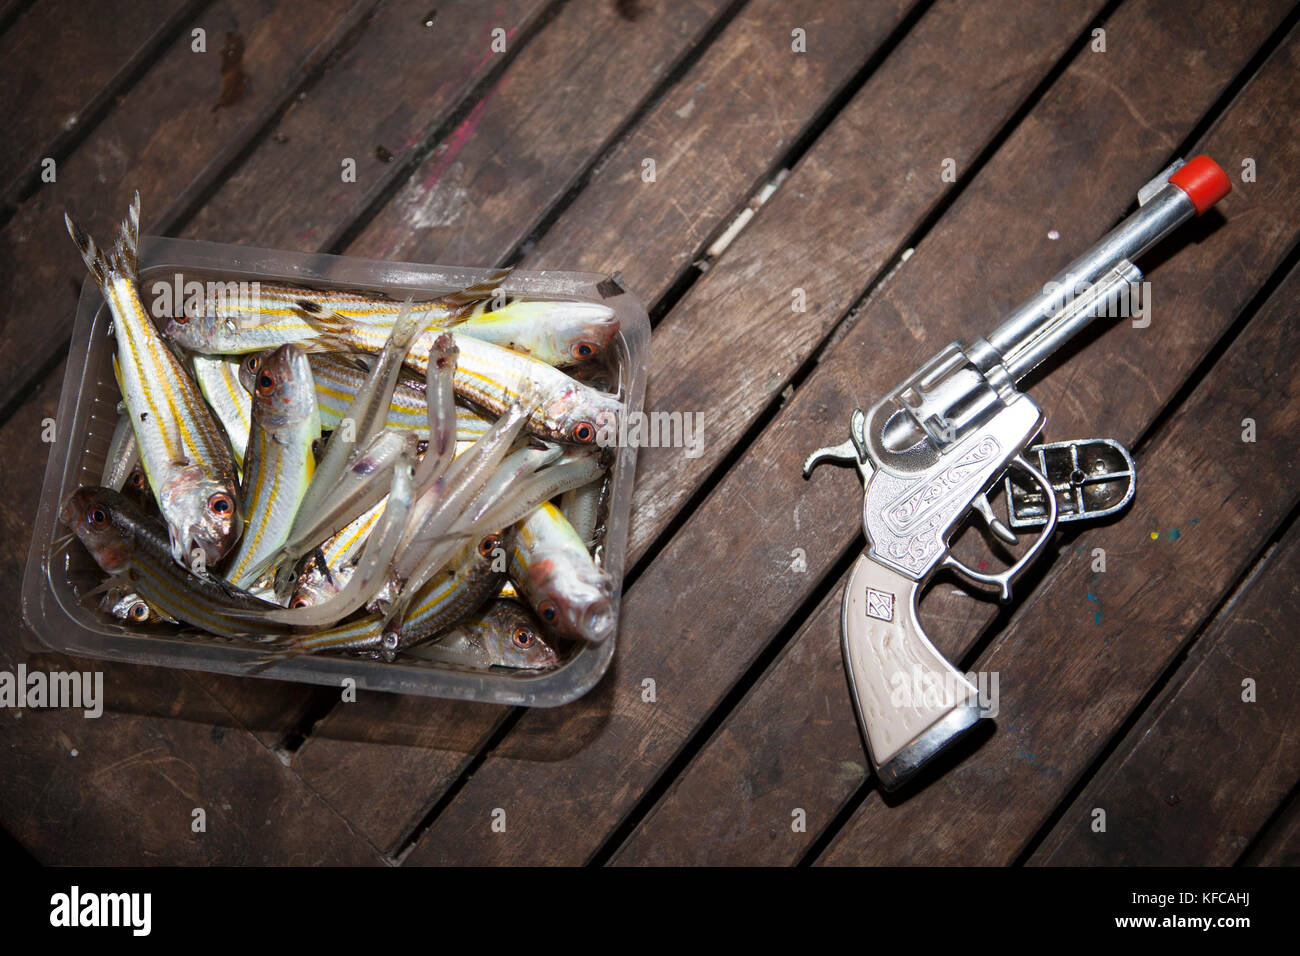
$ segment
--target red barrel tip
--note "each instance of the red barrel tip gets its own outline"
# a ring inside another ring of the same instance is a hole
[[[1171,175],[1169,181],[1184,191],[1192,201],[1198,215],[1203,214],[1231,191],[1231,184],[1227,175],[1217,163],[1207,156],[1201,155],[1193,158]]]

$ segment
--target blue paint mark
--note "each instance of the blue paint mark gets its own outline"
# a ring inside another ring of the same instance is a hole
[[[1170,533],[1169,537],[1172,539],[1178,539],[1182,536],[1178,528],[1174,528]]]

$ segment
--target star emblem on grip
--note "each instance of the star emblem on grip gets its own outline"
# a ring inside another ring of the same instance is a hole
[[[887,592],[879,591],[868,587],[867,592],[866,612],[868,616],[887,622],[892,621],[893,616],[894,594]]]

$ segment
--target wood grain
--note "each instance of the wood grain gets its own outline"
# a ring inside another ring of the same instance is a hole
[[[214,42],[204,54],[192,52],[189,44],[174,45],[60,166],[57,183],[44,185],[26,201],[0,233],[0,286],[5,292],[6,309],[0,333],[0,407],[7,407],[38,372],[65,348],[85,268],[61,221],[66,209],[94,236],[110,236],[122,219],[133,190],[140,189],[144,234],[164,233],[172,220],[238,155],[320,57],[332,49],[377,0],[217,0],[194,21]],[[221,46],[228,32],[243,37],[242,67],[247,79],[241,98],[217,109],[222,97]]]
[[[584,189],[523,260],[529,268],[621,272],[625,282],[648,306],[662,297],[736,211],[775,171],[773,161],[794,145],[811,119],[829,106],[845,85],[861,70],[915,5],[897,0],[863,6],[819,0],[756,0],[747,4],[703,56],[592,174]],[[791,30],[805,29],[807,53],[792,52]],[[646,157],[656,161],[656,180],[648,184],[641,176]]]
[[[1293,795],[1279,816],[1259,838],[1257,843],[1242,861],[1243,865],[1258,866],[1285,866],[1294,867],[1300,865],[1300,799]]]
[[[724,0],[694,0],[653,6],[632,21],[606,0],[578,0],[565,6],[544,32],[522,52],[512,71],[493,86],[445,142],[445,147],[423,164],[349,247],[349,253],[378,258],[486,266],[511,252],[577,181],[582,171],[657,88],[662,77],[699,42],[714,20],[728,9]]]
[[[1028,862],[1032,865],[1108,865],[1227,866],[1236,862],[1300,778],[1300,751],[1293,728],[1300,724],[1300,662],[1294,649],[1295,621],[1300,618],[1300,529],[1293,528],[1240,594],[1221,611],[1214,626],[1196,644],[1160,699],[1127,734]],[[1106,812],[1106,830],[1093,832],[1095,808]],[[1255,699],[1244,701],[1246,680],[1255,684]],[[1293,296],[1300,288],[1299,276],[1287,289]]]
[[[707,535],[691,535],[689,523],[625,597],[619,650],[610,676],[588,697],[560,711],[527,713],[436,820],[406,862],[580,862],[589,857],[660,772],[683,740],[765,642],[766,622],[755,620],[755,607],[787,602],[789,587],[753,571],[789,566],[790,541],[773,538],[767,515],[750,509],[746,500],[783,480],[766,469],[733,494],[708,500],[722,503],[728,519],[709,523]],[[870,248],[883,263],[887,246],[899,242],[943,186],[916,181],[902,205],[890,205],[884,183],[907,162],[885,154],[876,169],[862,158],[886,150],[879,138],[897,130],[902,156],[947,139],[959,157],[975,151],[1068,45],[1072,35],[1058,10],[1003,5],[996,8],[934,6],[828,130],[751,228],[779,221],[786,244],[761,262],[746,232],[685,300],[697,331],[691,342],[664,346],[664,324],[656,333],[654,368],[693,380],[702,398],[717,389],[764,390],[769,384],[763,368],[795,358],[788,349],[816,344],[783,317],[791,286],[806,282],[808,260],[789,261],[816,219],[829,237],[847,231],[841,212],[861,204],[847,201],[845,191],[855,188],[882,198],[887,206],[848,250],[825,249],[847,275],[839,289],[828,281],[810,287],[810,312],[828,323],[852,300],[846,289]],[[919,123],[914,105],[957,88],[966,126],[952,131],[946,106]],[[804,341],[753,354],[759,340],[772,342],[776,322]],[[723,304],[700,288],[747,289],[748,302]],[[501,806],[513,821],[504,840],[489,830],[491,810]],[[738,398],[727,414],[753,415],[753,398]],[[695,402],[666,403],[661,389],[653,400],[655,408],[700,408]],[[933,45],[938,34],[961,37],[940,56]],[[1016,50],[1005,49],[1008,21],[1018,23]],[[646,678],[659,687],[654,705],[641,698]],[[636,493],[641,520],[647,520],[643,486]],[[705,429],[711,455],[725,439],[709,436]],[[657,460],[681,455],[681,449],[663,449]],[[709,560],[710,577],[699,575],[699,561]],[[691,366],[674,366],[685,353],[693,356]],[[707,316],[694,312],[708,301]],[[751,595],[754,584],[769,592]]]
[[[378,7],[362,35],[331,63],[319,81],[284,114],[260,144],[185,227],[183,237],[307,251],[323,250],[397,179],[409,172],[413,157],[435,145],[430,140],[479,83],[510,58],[509,42],[521,43],[547,9],[548,0],[518,0],[490,5],[470,0],[438,4],[430,27],[423,26],[432,6],[428,0],[403,0]],[[506,31],[507,52],[493,52],[493,29]],[[343,181],[343,160],[355,161],[355,181]]]
[[[201,0],[142,0],[124,5],[100,3],[88,4],[74,0],[52,0],[37,5],[0,38],[0,87],[6,94],[0,105],[0,128],[6,131],[6,149],[0,157],[0,193],[7,202],[16,202],[18,194],[28,184],[44,157],[60,157],[81,133],[81,129],[123,86],[173,32],[202,6]]]
[[[749,546],[743,572],[724,586],[740,589],[750,630],[766,640],[860,536],[860,483],[850,471],[822,468],[807,482],[800,479],[800,460],[812,446],[839,440],[852,407],[864,407],[958,334],[992,327],[1009,309],[1086,247],[1121,213],[1143,181],[1167,162],[1167,144],[1179,141],[1286,12],[1282,4],[1250,25],[1221,13],[1223,47],[1198,59],[1206,69],[1187,73],[1164,55],[1149,61],[1170,63],[1167,73],[1143,73],[1146,84],[1119,85],[1152,50],[1186,49],[1192,33],[1153,18],[1165,5],[1148,3],[1122,7],[1110,29],[1139,41],[1096,60],[1082,53],[896,275],[882,288],[695,516],[702,530],[691,536],[695,550],[713,548],[708,528],[744,520],[769,527],[765,551]],[[771,668],[683,777],[617,858],[621,862],[672,862],[695,852],[715,862],[795,862],[867,779],[866,763],[840,666],[838,585]],[[1151,328],[1141,332],[1122,326],[1095,335],[1051,366],[1030,392],[1047,409],[1047,439],[1106,434],[1131,443],[1155,416],[1285,253],[1291,238],[1292,207],[1270,211],[1292,185],[1276,181],[1265,195],[1235,193],[1238,212],[1209,239],[1194,231],[1170,243],[1179,251],[1151,276],[1160,305]],[[958,661],[997,611],[941,576],[921,603],[921,621],[941,652]],[[1243,149],[1267,148],[1275,158],[1287,151],[1285,134],[1260,139],[1247,119],[1234,132],[1206,145],[1228,166]],[[708,807],[712,845],[700,850],[696,822]],[[807,574],[788,573],[793,547],[805,549]],[[792,809],[804,808],[808,825],[802,834],[789,829]],[[1105,388],[1119,367],[1135,387]],[[1181,109],[1170,114],[1169,84],[1179,84]],[[976,534],[956,543],[977,548],[976,559],[988,553]],[[1025,177],[1027,168],[1060,171],[1059,177]],[[1060,241],[1045,240],[1052,228],[1063,233]],[[1151,115],[1169,124],[1147,128]],[[778,838],[759,839],[776,825]]]
[[[0,775],[0,824],[42,863],[78,865],[383,863],[383,857],[246,729],[246,725],[207,693],[193,674],[161,668],[91,661],[32,651],[18,618],[0,633],[0,671],[15,672],[20,661],[30,670],[92,670],[104,673],[104,716],[88,720],[80,710],[0,708],[0,747],[6,771]],[[0,431],[9,453],[0,459],[0,480],[14,497],[14,507],[0,510],[0,535],[10,545],[0,550],[0,602],[16,610],[43,459],[48,447],[41,441],[42,419],[54,415],[61,375],[46,380]],[[205,810],[207,832],[192,831],[194,809]],[[258,681],[244,681],[245,692],[256,692]]]

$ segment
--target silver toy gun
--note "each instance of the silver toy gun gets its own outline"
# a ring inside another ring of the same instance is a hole
[[[917,598],[932,574],[945,566],[1010,600],[1012,583],[1040,553],[1058,522],[1096,518],[1115,513],[1132,499],[1135,477],[1131,455],[1114,440],[1100,439],[1030,446],[1045,421],[1041,408],[1015,385],[1096,316],[1132,300],[1142,276],[1132,262],[1189,218],[1204,212],[1231,190],[1227,176],[1210,158],[1201,156],[1173,164],[1138,192],[1139,209],[1064,270],[1038,294],[1020,306],[986,337],[952,343],[864,414],[859,408],[851,417],[849,441],[813,452],[804,465],[805,477],[823,459],[853,461],[865,484],[863,511],[867,550],[854,565],[842,603],[842,649],[853,702],[875,771],[884,788],[894,789],[981,719],[986,711],[975,686],[936,651],[917,621]],[[1013,565],[998,573],[983,573],[960,562],[949,553],[949,540],[970,515],[978,516],[997,538],[1016,545],[1018,528],[1041,527],[1040,535]],[[1007,523],[997,517],[986,495],[1001,480],[1006,480]]]

